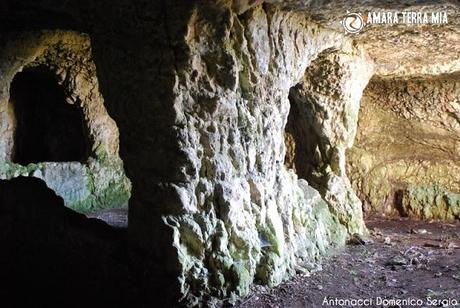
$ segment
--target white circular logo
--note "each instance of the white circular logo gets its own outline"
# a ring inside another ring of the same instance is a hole
[[[345,30],[349,33],[358,33],[361,31],[365,24],[361,14],[357,13],[347,13],[347,15],[342,19],[341,23]]]

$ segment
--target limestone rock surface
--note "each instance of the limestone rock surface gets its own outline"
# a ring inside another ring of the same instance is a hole
[[[64,199],[66,205],[81,212],[88,212],[98,208],[117,207],[126,206],[130,195],[131,185],[124,172],[122,162],[118,154],[119,146],[117,126],[107,113],[102,96],[99,91],[95,65],[92,59],[90,39],[87,35],[69,31],[42,31],[25,33],[11,41],[0,51],[0,70],[2,74],[0,81],[0,147],[0,178],[5,179],[21,176],[30,176],[43,179],[51,189]],[[24,69],[41,65],[46,67],[55,74],[60,85],[65,89],[68,104],[76,104],[82,108],[92,144],[89,160],[82,162],[41,162],[21,165],[12,161],[15,149],[14,135],[17,124],[13,104],[10,100],[10,86],[14,76]]]
[[[459,123],[459,79],[457,74],[428,78],[415,78],[407,80],[395,79],[373,79],[366,88],[362,102],[359,120],[358,134],[353,149],[346,154],[349,159],[348,171],[354,187],[364,202],[366,211],[390,214],[399,214],[422,218],[458,219],[458,205],[456,199],[460,189],[458,178],[460,167],[458,163],[460,146]]]
[[[317,26],[302,14],[259,5],[239,16],[229,9],[210,7],[197,7],[189,21],[184,44],[188,51],[186,65],[177,72],[177,83],[174,91],[177,129],[184,161],[181,171],[183,182],[172,185],[175,198],[174,206],[165,209],[163,221],[170,228],[177,261],[181,294],[188,303],[197,304],[205,300],[212,302],[216,298],[241,296],[247,293],[253,282],[274,286],[300,270],[308,271],[316,268],[321,257],[344,244],[349,232],[365,232],[359,201],[353,192],[344,172],[345,149],[351,145],[355,132],[361,91],[372,71],[371,62],[362,51],[341,35]],[[310,121],[312,116],[325,125],[317,131],[326,149],[324,160],[331,172],[324,174],[325,182],[318,191],[284,165],[286,152],[284,139],[285,129],[290,107],[289,92],[299,83],[305,85],[305,92],[311,91],[315,100],[308,103],[319,106],[301,120]],[[330,83],[323,78],[328,74],[322,71],[323,61],[332,75]],[[364,76],[359,82],[350,83],[350,77],[355,74]],[[341,127],[333,127],[333,119],[340,121]],[[339,92],[337,98],[328,90]]]

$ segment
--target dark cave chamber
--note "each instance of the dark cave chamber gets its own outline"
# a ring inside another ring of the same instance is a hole
[[[314,186],[318,188],[321,184],[316,174],[316,172],[321,164],[321,154],[319,154],[320,141],[318,136],[314,130],[310,116],[311,112],[308,105],[295,95],[295,91],[291,90],[289,95],[290,109],[285,129],[285,140],[286,150],[285,163],[286,167],[295,171],[299,178],[305,179]]]
[[[27,68],[15,76],[11,84],[10,93],[10,100],[13,105],[16,121],[16,128],[14,138],[14,147],[13,162],[24,165],[41,162],[66,162],[73,161],[84,162],[90,157],[91,145],[89,133],[82,107],[68,103],[64,88],[58,83],[56,75],[45,66],[36,66],[38,67]]]

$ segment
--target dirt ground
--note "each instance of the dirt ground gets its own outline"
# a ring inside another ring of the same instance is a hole
[[[404,218],[392,219],[371,218],[366,222],[371,234],[370,239],[360,243],[363,239],[358,238],[347,246],[345,250],[323,261],[323,270],[309,275],[299,275],[273,289],[256,286],[250,295],[240,301],[237,307],[393,307],[460,307],[460,222],[450,223],[432,221],[428,222],[409,220]]]
[[[126,228],[126,210],[112,210],[91,214],[101,219],[90,218],[66,208],[62,200],[40,180],[35,178],[17,178],[9,181],[0,181],[0,282],[0,307],[170,307],[175,298],[171,291],[177,283],[177,276],[165,271],[154,249],[148,249],[131,240]],[[349,307],[352,300],[366,301],[357,306],[378,307],[459,307],[460,297],[460,223],[419,222],[404,219],[394,220],[371,219],[367,222],[372,234],[370,242],[358,237],[340,253],[324,261],[323,270],[307,276],[298,276],[276,288],[255,287],[251,295],[241,301],[236,307]],[[377,302],[379,298],[410,300],[411,305],[387,302],[383,305]]]

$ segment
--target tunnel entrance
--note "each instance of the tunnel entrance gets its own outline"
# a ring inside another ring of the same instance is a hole
[[[13,106],[16,122],[16,128],[14,136],[14,145],[13,162],[24,165],[41,162],[59,162],[74,161],[85,162],[89,157],[91,147],[89,133],[82,108],[75,104],[67,103],[65,89],[58,83],[57,76],[48,68],[44,66],[39,66],[26,69],[15,76],[11,84],[10,93],[10,100]]]

